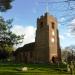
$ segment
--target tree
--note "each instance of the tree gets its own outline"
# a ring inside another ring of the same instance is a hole
[[[1,16],[0,18],[0,50],[3,50],[12,51],[13,47],[13,45],[17,44],[22,43],[24,35],[20,35],[20,37],[18,34],[18,36],[11,31],[12,25],[11,26],[12,20],[13,19],[5,21]]]
[[[68,62],[70,62],[74,60],[75,62],[75,46],[73,45],[67,47],[63,50],[62,51],[62,60]]]
[[[14,0],[0,0],[0,12],[4,12],[9,9],[11,9],[12,5],[11,7],[11,2]]]

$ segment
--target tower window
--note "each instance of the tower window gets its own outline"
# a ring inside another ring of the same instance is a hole
[[[51,38],[51,42],[54,43],[55,39],[54,41],[54,38]]]
[[[40,22],[40,28],[44,27],[43,26],[43,22]]]
[[[53,37],[55,34],[53,29],[52,32]]]
[[[52,22],[52,29],[54,29],[54,22]]]

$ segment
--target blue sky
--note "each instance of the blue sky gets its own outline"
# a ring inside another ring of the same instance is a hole
[[[2,13],[0,14],[5,17],[7,19],[13,18],[14,19],[13,24],[13,32],[15,32],[17,34],[24,34],[26,35],[25,38],[23,45],[30,42],[33,42],[35,37],[36,23],[37,18],[44,14],[46,10],[46,3],[43,3],[47,0],[15,0],[12,4],[13,8],[12,6],[12,9],[7,11],[8,12]],[[69,3],[72,5],[67,5],[69,4],[64,2],[60,3],[52,3],[50,2],[54,2],[58,1],[56,2],[65,1],[63,0],[48,0],[49,4],[48,2],[48,11],[50,15],[52,15],[57,18],[58,22],[58,26],[60,38],[60,44],[62,48],[67,47],[65,46],[75,45],[75,38],[73,34],[71,38],[71,35],[70,30],[68,25],[73,25],[74,27],[75,23],[75,18],[73,14],[75,13],[74,10],[69,10],[70,7],[74,7],[75,2],[74,1]],[[73,19],[70,19],[71,18]],[[69,19],[71,20],[68,20]]]

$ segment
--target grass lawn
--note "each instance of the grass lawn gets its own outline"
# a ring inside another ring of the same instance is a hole
[[[44,64],[0,64],[0,75],[72,75],[64,70],[66,70],[66,66],[61,64],[60,67],[60,69],[58,69],[57,65],[51,64],[52,65]],[[28,67],[28,71],[25,72],[21,71],[20,71],[17,69],[22,67]]]

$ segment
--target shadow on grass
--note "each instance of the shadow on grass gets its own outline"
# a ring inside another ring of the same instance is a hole
[[[0,75],[71,75],[69,74],[59,74],[61,73],[57,74],[59,73],[54,73],[42,72],[0,72]]]
[[[0,64],[0,75],[71,75],[66,72],[62,70],[61,69],[65,69],[67,67],[65,65],[61,64],[60,64],[60,70],[57,65],[58,64]],[[26,72],[19,71],[16,69],[22,67],[27,67],[30,69]]]

